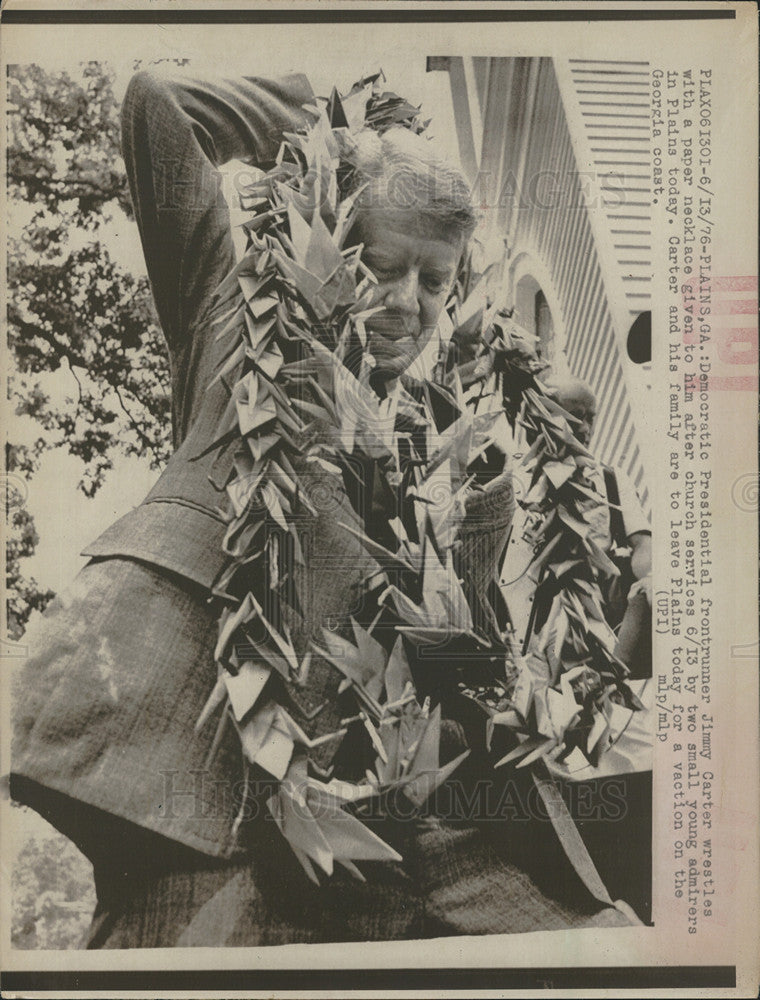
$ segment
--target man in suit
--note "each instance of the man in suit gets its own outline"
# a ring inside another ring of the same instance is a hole
[[[622,470],[600,465],[586,473],[596,491],[610,503],[593,506],[587,511],[593,536],[602,550],[619,563],[620,577],[603,582],[606,618],[618,635],[617,655],[629,666],[633,677],[651,676],[651,528],[634,486]],[[530,638],[531,606],[536,582],[523,572],[534,558],[530,539],[534,515],[525,512],[514,520],[501,572],[502,588],[519,641],[526,649]],[[583,446],[589,446],[596,419],[597,401],[591,387],[584,381],[570,374],[551,374],[546,381],[551,395],[577,422],[572,429]]]
[[[596,489],[607,498],[611,506],[602,506],[595,511],[592,529],[602,548],[609,554],[620,570],[620,576],[610,581],[605,588],[606,612],[609,623],[619,637],[615,653],[629,666],[633,678],[652,676],[651,618],[651,577],[652,561],[650,524],[643,510],[634,485],[622,469],[603,466],[598,474],[590,473]],[[549,379],[552,395],[560,405],[580,422],[574,432],[583,445],[588,446],[594,429],[597,407],[596,397],[588,384],[570,374]]]
[[[14,797],[36,809],[73,840],[93,862],[98,899],[89,947],[255,944],[411,937],[625,923],[618,912],[601,907],[577,886],[567,884],[564,901],[545,896],[530,877],[489,847],[474,827],[437,820],[390,823],[382,834],[397,846],[404,862],[368,864],[366,884],[336,875],[319,888],[307,883],[289,848],[256,806],[237,832],[232,826],[239,805],[240,749],[230,731],[212,751],[213,727],[193,731],[216,674],[213,657],[218,625],[209,601],[213,584],[224,564],[222,500],[232,461],[229,450],[209,450],[228,399],[220,382],[210,387],[219,359],[213,328],[214,291],[236,262],[216,167],[234,158],[252,157],[261,168],[273,163],[282,133],[309,122],[310,87],[300,75],[273,82],[255,79],[215,84],[140,73],[130,83],[122,110],[124,158],[156,305],[170,353],[175,453],[150,495],[86,549],[91,560],[27,639],[33,652],[17,684],[11,784]],[[430,175],[406,140],[390,139],[365,157],[371,195],[357,227],[368,263],[378,277],[378,314],[368,330],[381,385],[409,370],[435,324],[452,283],[473,217],[465,209],[442,222],[418,207],[400,206],[388,196],[389,162],[419,176]],[[349,614],[358,601],[357,585],[372,564],[365,552],[337,523],[355,515],[340,484],[307,530],[308,564],[297,583],[304,612],[304,641],[331,617]],[[288,687],[288,711],[311,737],[338,728],[338,671],[315,655],[306,688]],[[481,550],[499,552],[511,515],[511,492],[506,490],[501,512],[490,506],[488,522],[474,518]],[[448,756],[461,749],[454,738]]]

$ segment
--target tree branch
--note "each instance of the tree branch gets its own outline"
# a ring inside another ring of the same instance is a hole
[[[58,197],[78,197],[85,193],[102,195],[105,200],[118,200],[123,188],[105,187],[87,179],[74,177],[44,179],[37,176],[18,173],[10,170],[7,175],[9,181],[21,187],[30,187],[38,193],[54,195]],[[71,188],[70,192],[66,192],[66,186]]]
[[[30,336],[38,336],[56,350],[60,356],[68,361],[70,367],[76,365],[86,370],[89,366],[85,358],[69,346],[58,340],[53,333],[41,327],[22,319],[19,315],[17,309],[9,308],[9,321],[19,327],[21,332]]]
[[[151,452],[155,461],[160,463],[160,456],[156,453],[154,444],[148,436],[142,429],[124,402],[119,387],[111,383],[111,387],[115,392],[120,405],[127,417],[133,429],[140,439],[147,450]]]
[[[69,369],[77,384],[78,390],[78,396],[75,414],[75,417],[79,415],[82,397],[82,385],[80,380],[70,361],[69,362]]]

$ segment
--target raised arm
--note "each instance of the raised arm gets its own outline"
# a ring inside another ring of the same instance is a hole
[[[283,131],[292,130],[309,120],[302,107],[314,97],[305,76],[295,75],[272,81],[253,78],[213,82],[141,71],[131,80],[122,107],[122,144],[131,194],[160,321],[170,349],[180,345],[206,313],[213,291],[235,262],[228,214],[217,168],[233,158],[252,158],[259,166],[268,167],[277,154]]]

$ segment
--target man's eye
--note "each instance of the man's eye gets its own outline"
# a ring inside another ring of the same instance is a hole
[[[425,286],[431,293],[436,294],[442,291],[447,285],[446,279],[438,275],[423,275],[422,281]]]
[[[377,270],[388,269],[392,266],[393,262],[392,258],[387,254],[377,248],[366,246],[362,253],[362,261],[373,271]]]
[[[366,265],[378,280],[386,280],[394,275],[393,266],[390,262],[368,258],[365,261]]]

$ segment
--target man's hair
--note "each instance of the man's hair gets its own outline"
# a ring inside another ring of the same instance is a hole
[[[567,400],[584,394],[591,402],[592,406],[596,406],[597,402],[595,393],[589,383],[571,373],[558,373],[552,372],[543,380],[550,394],[560,405],[564,406],[563,400]]]
[[[370,129],[365,129],[355,137],[355,151],[352,157],[354,169],[351,186],[353,190],[365,186],[358,199],[358,207],[392,209],[405,212],[414,211],[437,228],[454,233],[461,237],[463,244],[468,242],[475,228],[477,221],[466,180],[458,169],[440,157],[429,140],[403,127],[393,127],[381,135]]]

